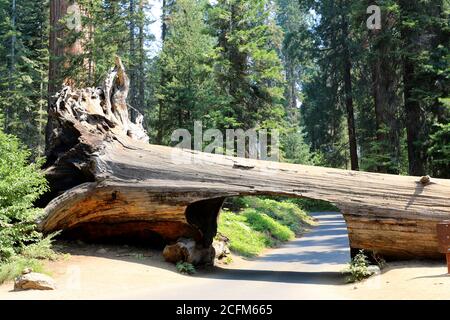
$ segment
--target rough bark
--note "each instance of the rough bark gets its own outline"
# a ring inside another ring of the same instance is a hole
[[[60,88],[61,84],[64,80],[65,66],[65,59],[69,55],[75,56],[82,54],[84,50],[81,44],[81,39],[77,39],[72,43],[68,43],[66,38],[68,29],[66,27],[63,22],[68,13],[67,11],[70,5],[77,5],[76,1],[60,0],[52,0],[50,3],[50,27],[49,50],[50,55],[48,84],[49,97],[52,97]],[[76,32],[81,32],[81,26],[74,26]]]
[[[399,21],[391,14],[382,17],[382,30],[372,30],[369,41],[372,43],[372,58],[370,63],[372,66],[372,94],[374,103],[376,126],[376,137],[378,144],[376,151],[381,158],[376,167],[376,171],[380,173],[384,173],[399,174],[398,164],[401,156],[400,138],[401,134],[401,127],[399,118],[401,101],[396,89],[399,85],[399,67],[401,67],[401,62],[395,51],[397,46],[395,36],[393,29]]]
[[[347,118],[348,135],[349,141],[349,145],[351,168],[353,170],[359,170],[359,165],[357,149],[357,145],[356,132],[354,111],[351,73],[352,65],[349,48],[347,43],[348,33],[348,24],[347,17],[343,16],[343,25],[342,29],[343,33],[343,37],[342,41],[344,57],[344,83],[345,99]]]
[[[69,87],[64,88],[50,109],[49,118],[50,134],[47,138],[47,174],[52,190],[43,200],[46,216],[39,226],[46,232],[64,230],[65,235],[92,240],[103,238],[136,236],[142,239],[173,243],[182,237],[195,239],[198,248],[209,249],[217,230],[217,218],[225,197],[249,195],[273,195],[319,199],[332,202],[342,210],[349,230],[350,244],[353,249],[364,249],[397,258],[439,257],[435,222],[450,218],[450,181],[432,178],[428,184],[422,184],[419,177],[396,176],[237,158],[147,144],[148,138],[140,123],[130,122],[125,100],[128,92],[128,81],[121,62],[117,60],[117,66],[105,82],[103,88],[75,90]]]
[[[407,144],[408,149],[409,171],[409,175],[424,175],[427,160],[426,153],[426,148],[424,145],[424,135],[423,131],[424,125],[424,114],[417,96],[414,92],[422,85],[417,77],[416,62],[412,56],[419,53],[419,48],[425,46],[421,43],[420,38],[424,31],[419,32],[412,30],[407,26],[401,27],[401,36],[406,47],[407,52],[403,53],[403,71],[404,93],[404,108],[406,120]],[[406,19],[408,15],[416,15],[418,8],[415,8],[415,3],[407,0],[403,0],[398,2],[402,13]]]
[[[425,174],[425,148],[422,141],[423,111],[421,110],[419,102],[413,97],[413,90],[414,68],[414,64],[407,58],[405,58],[404,69],[404,90],[405,110],[406,120],[407,142],[408,150],[409,170],[409,174],[414,175],[421,175]]]

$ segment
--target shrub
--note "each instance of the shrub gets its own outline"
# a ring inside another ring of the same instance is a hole
[[[52,249],[52,245],[53,239],[58,233],[54,233],[33,244],[24,247],[21,253],[22,256],[29,259],[40,259],[57,260],[61,256]]]
[[[34,243],[42,239],[42,235],[36,230],[36,221],[44,211],[33,207],[33,202],[47,190],[47,184],[43,172],[39,169],[42,162],[28,163],[31,153],[22,146],[16,137],[0,132],[0,263],[7,261],[24,249],[26,245]]]
[[[196,273],[196,269],[195,268],[192,264],[185,262],[179,262],[176,264],[176,268],[180,273],[185,274],[191,275]]]
[[[287,241],[293,239],[295,236],[294,232],[287,227],[278,222],[266,214],[257,212],[255,209],[247,209],[242,212],[242,215],[246,217],[247,221],[251,228],[257,231],[269,233],[270,236],[280,241]]]
[[[349,274],[346,280],[350,283],[357,282],[361,281],[371,276],[373,274],[368,270],[369,262],[363,250],[360,250],[358,254],[352,259],[348,266],[342,273]]]
[[[309,212],[339,212],[340,210],[335,206],[331,203],[321,200],[312,199],[306,198],[293,198],[288,200],[289,202],[293,203],[303,210]]]

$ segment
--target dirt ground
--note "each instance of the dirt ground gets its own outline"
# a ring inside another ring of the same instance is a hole
[[[217,276],[217,274],[252,268],[252,262],[235,256],[232,265],[221,265],[211,269],[199,270],[195,276],[186,276],[178,273],[174,265],[164,262],[161,251],[124,246],[88,245],[80,243],[59,243],[59,251],[71,253],[66,259],[47,263],[47,268],[56,281],[59,289],[52,291],[35,291],[13,292],[13,282],[7,282],[0,286],[0,300],[7,299],[168,299],[225,299],[229,298],[240,299],[266,299],[272,296],[255,296],[257,292],[277,290],[272,299],[446,299],[450,299],[450,277],[446,273],[446,265],[438,262],[413,262],[391,263],[384,269],[382,274],[357,284],[344,284],[343,279],[335,283],[313,283],[297,281],[297,283],[281,280],[275,271],[260,279],[233,279]],[[254,287],[254,293],[242,290],[242,296],[234,289],[241,283]],[[336,278],[340,278],[341,274],[335,273]]]

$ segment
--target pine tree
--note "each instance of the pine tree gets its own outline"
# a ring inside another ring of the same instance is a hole
[[[218,40],[219,55],[218,78],[223,90],[222,95],[227,98],[223,103],[221,117],[217,119],[218,126],[222,128],[236,127],[246,129],[259,126],[269,128],[279,127],[284,115],[282,103],[284,87],[283,82],[282,65],[277,50],[281,45],[281,31],[277,26],[271,14],[273,10],[272,3],[266,0],[219,0],[212,10],[212,21]]]
[[[304,103],[302,109],[308,141],[312,144],[313,151],[322,153],[326,165],[348,167],[347,163],[350,162],[350,169],[359,170],[354,100],[354,74],[353,57],[355,56],[354,43],[349,31],[351,27],[350,22],[351,5],[350,1],[328,1],[314,2],[302,1],[309,5],[309,9],[314,11],[310,28],[312,32],[306,33],[314,44],[314,48],[310,50],[314,67],[309,70],[309,75],[304,83]]]
[[[208,34],[204,18],[206,1],[190,0],[179,0],[172,6],[170,15],[167,19],[166,34],[163,49],[158,60],[160,71],[164,76],[164,80],[158,91],[159,101],[164,100],[164,107],[158,120],[164,124],[164,132],[170,134],[174,129],[181,128],[192,129],[195,120],[208,122],[208,113],[215,109],[216,104],[216,94],[218,90],[213,74],[213,61],[215,54],[215,39]],[[163,136],[163,143],[167,143],[171,135]]]
[[[42,155],[44,146],[43,141],[45,114],[47,77],[48,59],[47,41],[48,35],[48,17],[41,12],[47,12],[45,5],[46,1],[0,1],[0,10],[6,18],[2,23],[2,28],[0,32],[0,79],[0,110],[2,114],[4,132],[14,133],[22,139],[28,146],[32,147],[35,155]]]
[[[431,1],[415,2],[399,0],[399,4],[401,16],[401,33],[403,44],[402,58],[403,62],[404,104],[406,120],[407,140],[409,164],[409,174],[417,176],[423,175],[427,172],[429,140],[431,124],[437,120],[449,121],[447,116],[435,118],[444,109],[440,98],[448,97],[449,83],[449,64],[448,59],[449,37],[449,21],[448,2],[445,8],[445,1]]]
[[[311,62],[311,55],[307,53],[311,49],[312,43],[309,37],[309,29],[310,18],[308,12],[308,6],[300,2],[294,2],[287,0],[277,0],[277,23],[283,31],[283,40],[281,52],[281,56],[285,73],[285,82],[284,105],[286,116],[286,129],[283,134],[281,140],[283,155],[285,160],[295,163],[306,164],[312,164],[313,155],[310,151],[310,145],[306,143],[305,133],[301,123],[300,110],[301,102],[301,84],[308,73],[308,69]]]

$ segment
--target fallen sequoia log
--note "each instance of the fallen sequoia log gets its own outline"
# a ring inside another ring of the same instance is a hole
[[[436,230],[436,222],[450,218],[450,180],[434,179],[423,184],[418,177],[396,176],[236,158],[148,144],[148,137],[141,125],[142,117],[128,109],[126,102],[129,82],[120,60],[101,88],[74,89],[70,87],[63,88],[50,108],[47,136],[47,175],[52,191],[42,199],[46,214],[40,225],[44,232],[62,230],[65,236],[90,240],[133,236],[145,241],[159,241],[173,244],[180,238],[193,238],[199,250],[210,248],[217,231],[217,218],[225,197],[249,195],[272,195],[318,199],[334,203],[343,213],[348,229],[351,248],[369,250],[389,258],[439,258]]]

